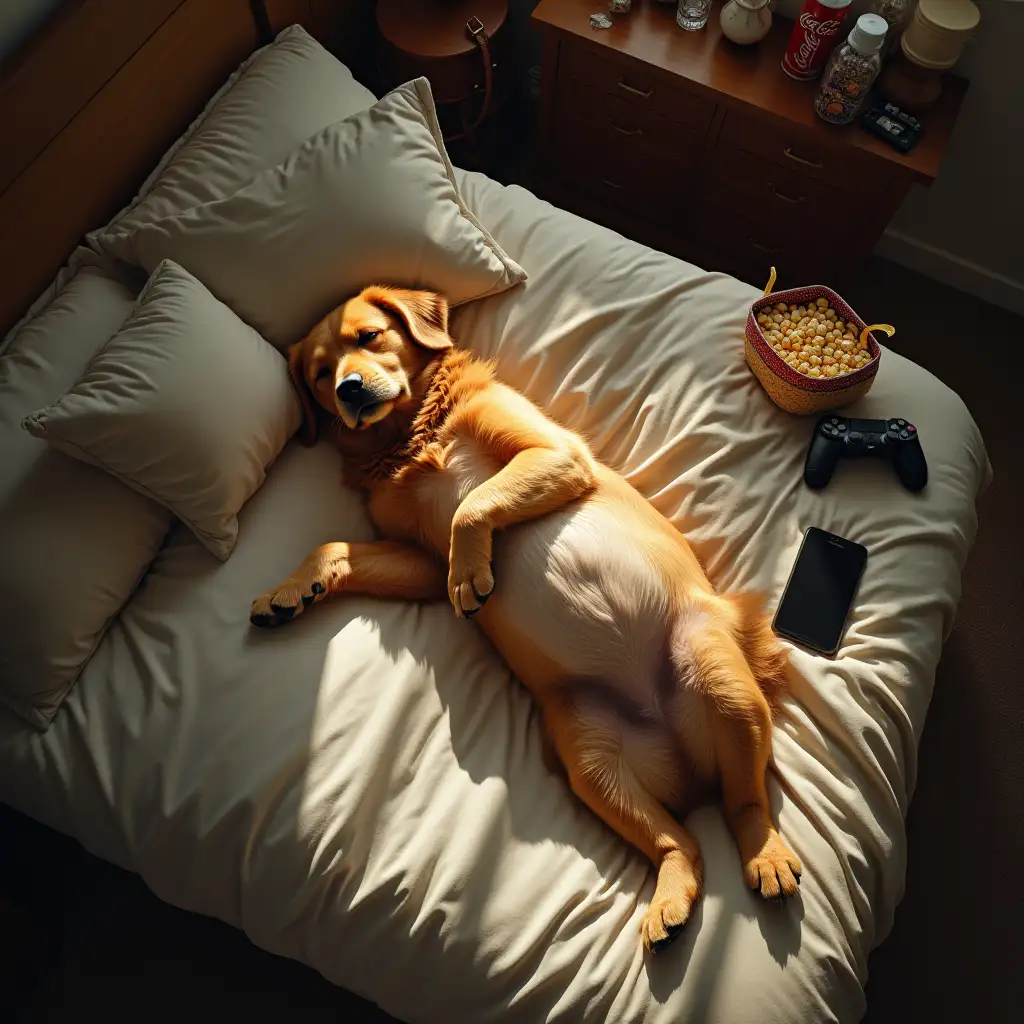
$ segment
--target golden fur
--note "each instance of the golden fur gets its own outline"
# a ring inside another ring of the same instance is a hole
[[[384,541],[327,544],[310,554],[291,577],[253,602],[252,621],[259,626],[287,622],[316,602],[343,591],[422,600],[448,598],[459,617],[474,617],[531,692],[541,708],[549,755],[563,769],[574,792],[596,815],[650,858],[658,871],[656,892],[642,924],[643,942],[659,950],[681,929],[702,889],[702,862],[698,842],[679,822],[717,782],[749,886],[767,898],[793,895],[799,882],[800,864],[773,827],[765,783],[771,740],[771,705],[785,684],[787,661],[756,600],[716,595],[684,537],[622,478],[594,458],[582,438],[550,420],[519,393],[495,380],[492,366],[452,347],[447,328],[447,303],[434,293],[372,287],[333,312],[289,351],[289,365],[303,403],[305,440],[315,441],[318,419],[330,414],[350,478],[366,492],[369,511]],[[340,382],[356,372],[375,400],[355,414],[335,395]]]

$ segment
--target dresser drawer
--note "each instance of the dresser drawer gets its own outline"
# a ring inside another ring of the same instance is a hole
[[[562,49],[559,64],[560,90],[566,83],[561,79],[575,79],[601,92],[612,95],[640,109],[659,114],[675,122],[691,126],[703,133],[710,125],[715,109],[714,103],[668,81],[643,65],[616,60],[577,46],[565,45]]]
[[[833,147],[795,125],[779,124],[730,112],[726,117],[718,139],[719,144],[761,157],[802,177],[840,188],[857,187],[862,191],[878,175],[875,162],[859,157],[851,147]]]
[[[591,127],[593,140],[643,159],[665,157],[695,164],[706,137],[696,126],[682,124],[613,95],[599,91],[577,80],[567,79],[557,98],[556,126],[563,121],[578,121]]]
[[[684,176],[693,176],[692,163],[658,154],[646,155],[626,146],[610,145],[605,129],[574,117],[561,117],[555,124],[556,173],[561,180],[634,215],[649,220],[662,221],[673,216],[678,206]]]
[[[797,226],[785,223],[769,225],[733,207],[708,202],[701,205],[698,221],[699,239],[706,249],[717,257],[717,265],[712,269],[724,269],[761,288],[766,283],[772,266],[777,268],[780,289],[808,284],[829,284],[834,278],[841,254],[841,240],[833,237],[812,238]]]
[[[709,201],[733,207],[755,219],[768,223],[800,224],[807,230],[824,230],[824,226],[837,224],[836,211],[848,207],[849,194],[817,180],[733,147],[719,143],[715,148],[712,158],[708,197]]]

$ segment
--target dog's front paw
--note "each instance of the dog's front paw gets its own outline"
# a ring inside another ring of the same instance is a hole
[[[485,534],[474,534],[466,532],[453,533],[449,562],[448,595],[457,615],[462,618],[472,618],[483,606],[494,590],[494,577],[490,558],[491,552],[490,531]]]
[[[326,591],[325,585],[319,581],[305,582],[289,579],[278,587],[268,591],[255,600],[251,606],[250,621],[255,625],[261,627],[275,626],[293,619],[313,603],[322,598]]]

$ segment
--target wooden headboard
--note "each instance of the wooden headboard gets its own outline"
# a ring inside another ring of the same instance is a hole
[[[373,0],[69,0],[20,54],[0,68],[0,338],[44,289],[84,233],[103,224],[127,203],[163,153],[203,108],[210,95],[251,51],[289,24],[300,23],[359,74],[369,46]]]

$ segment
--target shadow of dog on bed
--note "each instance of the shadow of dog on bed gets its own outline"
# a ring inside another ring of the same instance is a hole
[[[768,900],[794,895],[802,867],[773,826],[765,779],[770,750],[773,703],[787,683],[787,658],[754,598],[717,596],[683,536],[620,476],[596,460],[581,437],[556,424],[519,393],[497,381],[491,365],[455,348],[448,332],[448,302],[433,292],[373,286],[333,311],[289,351],[289,367],[304,408],[304,441],[314,443],[320,420],[330,417],[349,480],[365,491],[368,513],[385,541],[327,544],[313,551],[289,578],[254,601],[250,618],[256,626],[282,625],[331,595],[347,592],[413,600],[449,599],[458,617],[474,618],[533,696],[541,712],[549,760],[563,767],[572,790],[598,817],[647,856],[657,868],[657,886],[641,928],[645,947],[660,951],[681,931],[702,891],[703,867],[699,843],[679,822],[718,782],[727,822],[737,845],[746,883]]]

